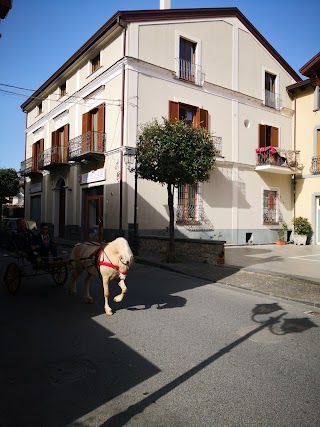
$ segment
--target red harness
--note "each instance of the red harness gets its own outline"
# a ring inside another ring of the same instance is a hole
[[[121,272],[119,266],[115,265],[110,262],[102,261],[97,261],[97,265],[100,266],[102,265],[108,267],[112,268],[118,271],[119,271],[120,274],[125,275],[128,273],[126,272]],[[97,254],[96,257],[98,259],[100,255],[103,250],[104,249],[100,249]]]

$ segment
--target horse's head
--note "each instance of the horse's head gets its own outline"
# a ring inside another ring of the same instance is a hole
[[[126,276],[126,274],[132,264],[133,260],[133,255],[127,253],[126,256],[122,255],[119,256],[119,275],[121,280],[125,280]]]

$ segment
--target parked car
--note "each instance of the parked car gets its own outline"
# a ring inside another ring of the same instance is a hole
[[[8,249],[12,249],[12,238],[17,232],[17,220],[20,218],[3,218],[0,223],[0,245]],[[27,228],[34,232],[37,230],[37,225],[35,221],[28,219],[24,219],[26,224]]]

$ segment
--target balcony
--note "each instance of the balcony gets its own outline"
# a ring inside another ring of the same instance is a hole
[[[277,147],[268,146],[255,149],[257,157],[255,170],[259,172],[266,172],[278,174],[285,174],[289,175],[301,173],[302,167],[299,163],[300,151],[286,150]]]
[[[269,107],[273,108],[277,110],[280,110],[281,106],[281,102],[280,95],[275,93],[268,90],[265,90],[265,105]]]
[[[21,166],[20,173],[21,176],[30,176],[38,174],[42,173],[41,172],[39,169],[37,161],[34,161],[37,159],[31,158],[26,159],[26,160],[21,162]]]
[[[106,134],[102,132],[89,131],[69,141],[68,146],[68,160],[71,161],[93,160],[102,161],[104,160],[104,153],[106,149]]]
[[[178,64],[179,76],[178,74],[179,79],[193,83],[202,86],[204,81],[204,74],[202,71],[202,67],[196,64],[194,64],[181,58],[177,58]]]
[[[218,157],[222,157],[222,137],[214,136],[213,135],[213,140],[215,151],[215,156]]]
[[[43,151],[43,153],[39,154],[38,159],[38,165],[39,169],[44,170],[52,170],[58,167],[64,166],[68,166],[68,147],[55,146]]]
[[[320,174],[320,157],[312,157],[312,160],[310,170],[311,174]]]

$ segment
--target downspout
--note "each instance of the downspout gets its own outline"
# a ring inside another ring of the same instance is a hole
[[[123,216],[123,152],[120,148],[120,166],[119,189],[119,232],[122,236],[123,232],[122,228]],[[124,145],[124,119],[125,97],[125,77],[126,79],[125,70],[125,64],[123,63],[122,68],[122,82],[121,105],[121,119],[120,142],[121,149]],[[123,62],[126,55],[126,33],[127,27],[121,21],[120,16],[117,22],[119,26],[123,28]]]
[[[293,178],[293,216],[295,219],[296,215],[296,176],[294,173]],[[294,102],[294,151],[296,151],[296,116],[297,112],[296,105],[296,97],[295,95]]]

